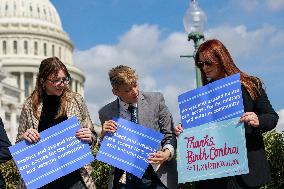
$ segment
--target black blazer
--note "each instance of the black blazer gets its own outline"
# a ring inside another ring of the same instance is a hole
[[[254,187],[262,185],[271,181],[271,174],[268,162],[266,158],[264,146],[263,138],[262,134],[267,131],[271,130],[276,127],[279,118],[277,114],[272,107],[268,98],[266,94],[265,90],[261,89],[261,95],[255,100],[252,99],[247,91],[243,85],[242,88],[242,93],[244,109],[244,112],[254,112],[258,116],[259,122],[259,127],[255,128],[246,124],[245,125],[245,132],[246,142],[249,173],[243,175],[239,175],[235,177],[238,184],[243,188]],[[227,188],[228,184],[228,177],[224,177],[222,178],[212,179],[201,181],[196,182],[196,189],[217,188]]]
[[[12,158],[9,150],[8,147],[12,145],[11,144],[7,136],[6,132],[4,128],[4,125],[1,118],[0,119],[0,163],[6,162],[7,161],[11,159]],[[0,188],[3,188],[4,184],[3,182],[3,178],[1,174],[1,171],[0,173]]]
[[[278,115],[272,107],[266,93],[264,89],[261,89],[261,94],[256,100],[252,100],[252,99],[246,89],[242,85],[242,91],[244,110],[246,112],[254,112],[258,116],[259,122],[259,127],[255,128],[245,124],[245,129],[246,143],[248,154],[247,153],[248,159],[249,174],[241,175],[237,177],[238,182],[243,183],[251,187],[262,185],[271,181],[271,174],[265,152],[263,138],[262,134],[267,131],[269,131],[276,127],[278,120]]]

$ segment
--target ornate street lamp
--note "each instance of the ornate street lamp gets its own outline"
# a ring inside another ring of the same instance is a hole
[[[205,13],[198,6],[197,0],[190,0],[190,7],[187,9],[183,18],[183,22],[184,26],[185,29],[188,34],[188,41],[193,41],[194,43],[194,50],[195,48],[193,55],[179,56],[182,57],[195,57],[196,52],[201,40],[204,40],[204,28],[207,21],[207,18]],[[196,67],[195,66],[196,76],[196,84],[198,88],[202,85],[200,72],[198,68]]]

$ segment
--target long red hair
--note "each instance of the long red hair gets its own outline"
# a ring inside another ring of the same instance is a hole
[[[218,40],[216,39],[211,39],[213,40],[208,40],[201,44],[196,52],[195,61],[196,66],[198,61],[199,63],[199,57],[202,53],[202,55],[206,60],[219,64],[223,69],[227,76],[234,75],[232,74],[240,73],[240,77],[241,83],[246,89],[251,97],[251,98],[255,100],[260,94],[260,90],[262,86],[262,81],[258,78],[253,76],[249,76],[249,75],[241,71],[235,64],[229,52],[225,46]],[[201,73],[201,77],[203,85],[205,85],[209,83],[209,82],[203,70],[201,69],[200,68]]]

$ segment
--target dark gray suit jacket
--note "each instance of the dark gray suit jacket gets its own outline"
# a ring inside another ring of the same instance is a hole
[[[167,144],[171,144],[176,149],[176,138],[173,129],[174,124],[173,123],[172,116],[165,104],[164,98],[161,93],[153,92],[142,92],[140,91],[138,103],[138,123],[144,126],[155,130],[164,134],[164,137],[161,143],[160,149]],[[170,189],[177,189],[177,176],[176,161],[174,157],[170,160],[163,163],[156,172],[162,182]],[[106,121],[110,120],[115,117],[119,117],[119,102],[117,98],[116,100],[106,105],[99,110],[99,117],[102,125]],[[112,170],[109,184],[109,188],[112,188],[112,182],[113,178],[114,170]]]
[[[0,119],[0,163],[3,163],[11,159],[12,158],[9,150],[8,147],[12,145],[11,144],[7,136],[6,132],[4,128],[4,125],[1,118]],[[3,178],[0,171],[0,188],[2,188],[4,187]]]

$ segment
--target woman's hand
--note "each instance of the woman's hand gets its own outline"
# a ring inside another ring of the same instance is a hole
[[[259,127],[259,120],[257,115],[253,112],[247,112],[245,113],[241,116],[240,121],[241,122],[247,123],[247,124],[252,126],[253,127]]]
[[[156,153],[152,153],[148,155],[150,156],[148,159],[150,164],[158,164],[162,165],[161,164],[169,159],[171,154],[170,150],[166,149],[163,151],[157,151]]]
[[[90,129],[88,128],[81,128],[76,132],[75,136],[79,139],[90,144],[91,142],[92,144],[92,133]]]
[[[177,136],[177,138],[180,134],[181,133],[183,132],[183,129],[181,124],[178,124],[174,129],[174,131]]]
[[[108,132],[114,133],[116,130],[117,129],[116,124],[113,120],[107,120],[109,121],[105,121],[102,127],[101,135],[103,138],[107,131]]]
[[[35,143],[39,141],[40,137],[40,135],[36,129],[30,128],[28,129],[27,129],[25,133],[22,135],[22,139],[26,140],[31,143]]]

